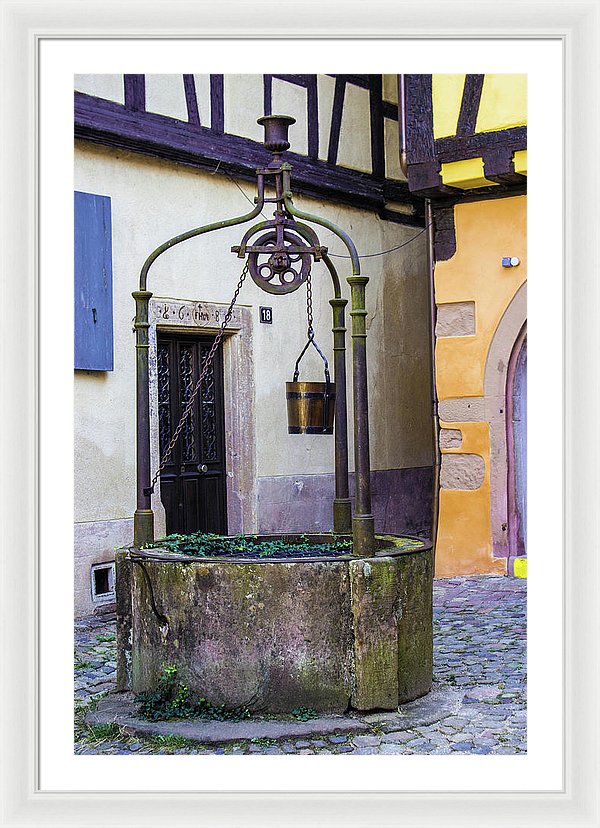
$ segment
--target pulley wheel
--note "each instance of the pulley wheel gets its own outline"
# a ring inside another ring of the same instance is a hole
[[[290,293],[298,289],[307,280],[310,270],[312,261],[310,252],[305,253],[300,250],[289,251],[288,247],[309,249],[303,240],[292,232],[285,230],[283,234],[284,240],[287,244],[283,249],[277,247],[277,236],[275,230],[267,233],[257,239],[253,246],[259,247],[273,248],[272,251],[252,252],[248,255],[249,272],[253,280],[260,288],[269,293],[282,295]]]

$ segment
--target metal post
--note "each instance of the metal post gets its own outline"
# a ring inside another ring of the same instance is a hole
[[[149,303],[152,293],[144,289],[132,293],[136,303],[136,315],[134,325],[136,333],[136,379],[137,491],[137,508],[134,514],[134,546],[139,547],[154,540],[154,514],[151,507],[151,496],[149,491],[151,475],[150,462],[149,382]]]
[[[335,427],[334,431],[335,439],[335,498],[333,504],[333,529],[336,534],[350,534],[352,530],[352,520],[351,503],[349,495],[348,464],[347,411],[346,386],[345,341],[346,328],[345,323],[345,308],[348,300],[341,298],[336,298],[329,300],[333,310],[333,322],[334,380],[336,387]]]
[[[349,235],[336,225],[328,220],[300,210],[294,206],[292,193],[289,187],[289,170],[285,169],[283,201],[286,209],[293,217],[320,225],[331,231],[341,239],[346,246],[352,262],[352,275],[346,278],[351,288],[352,304],[351,316],[352,322],[354,428],[355,472],[355,514],[353,520],[353,555],[372,556],[375,552],[374,518],[371,512],[370,467],[366,354],[366,329],[365,288],[369,278],[360,275],[360,258],[353,242]]]
[[[366,323],[365,292],[368,277],[355,275],[346,278],[351,287],[352,307],[350,314],[352,318],[353,374],[354,428],[355,467],[355,512],[353,520],[353,555],[370,556],[375,552],[374,518],[371,512],[370,462],[368,409],[366,349]]]

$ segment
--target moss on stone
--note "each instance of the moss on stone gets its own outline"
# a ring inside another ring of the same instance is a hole
[[[403,553],[332,561],[305,561],[233,562],[224,560],[144,561],[152,590],[139,565],[132,566],[132,689],[136,692],[154,689],[165,664],[177,665],[182,682],[216,704],[243,705],[258,711],[284,712],[303,706],[329,712],[344,712],[351,697],[353,707],[394,709],[400,701],[426,693],[431,683],[431,623],[432,557],[419,540],[409,551],[402,548],[404,539],[381,535],[381,542]]]

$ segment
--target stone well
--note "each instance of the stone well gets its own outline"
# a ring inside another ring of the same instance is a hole
[[[342,712],[352,707],[359,710],[392,709],[429,692],[432,681],[432,593],[433,561],[431,544],[424,542],[410,551],[401,551],[399,537],[377,536],[378,550],[374,557],[360,558],[347,555],[329,558],[264,559],[258,560],[190,558],[156,549],[120,552],[117,561],[118,690],[155,691],[164,665],[177,665],[179,678],[195,693],[215,704],[246,707],[257,712],[288,712],[303,706],[322,712]],[[327,540],[320,536],[308,536],[315,542]]]

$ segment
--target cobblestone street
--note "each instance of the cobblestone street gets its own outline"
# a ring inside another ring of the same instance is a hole
[[[441,691],[453,688],[458,703],[438,721],[407,724],[402,715],[394,713],[374,713],[367,717],[372,733],[314,735],[302,739],[280,740],[261,738],[209,746],[187,741],[179,737],[160,736],[144,739],[129,736],[115,726],[103,725],[88,726],[83,723],[83,713],[115,686],[116,655],[115,622],[94,617],[77,621],[75,627],[75,752],[79,754],[318,754],[325,753],[359,755],[370,754],[513,754],[526,752],[526,580],[494,576],[437,579],[434,583],[434,688]]]

